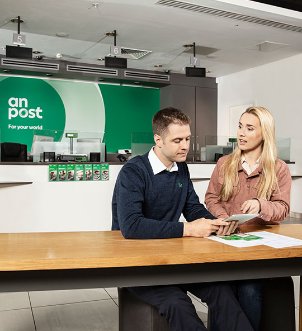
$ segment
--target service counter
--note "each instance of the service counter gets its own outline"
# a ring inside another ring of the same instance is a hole
[[[111,200],[116,178],[123,164],[110,163],[109,181],[73,182],[50,182],[48,178],[48,163],[0,163],[0,196],[1,206],[0,233],[29,232],[54,232],[77,231],[97,231],[110,230],[111,224]],[[192,181],[200,200],[203,201],[210,177],[216,163],[188,163]],[[292,204],[298,204],[294,211],[301,212],[302,207],[300,201],[300,187],[302,187],[302,171],[292,162],[289,166],[293,177]]]

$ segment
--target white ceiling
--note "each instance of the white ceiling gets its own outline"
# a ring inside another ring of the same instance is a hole
[[[128,60],[128,67],[141,69],[177,72],[183,72],[185,67],[190,65],[191,50],[182,46],[194,42],[199,46],[210,47],[219,50],[209,55],[197,55],[201,66],[206,68],[210,77],[218,77],[298,54],[302,52],[302,32],[296,32],[245,22],[231,18],[221,17],[210,14],[165,6],[157,4],[156,0],[0,0],[0,54],[5,54],[5,45],[12,45],[13,32],[17,32],[17,24],[9,21],[19,15],[25,21],[21,25],[21,34],[26,34],[26,46],[42,52],[45,57],[55,57],[57,53],[65,54],[64,59],[74,61],[74,56],[82,63],[96,63],[103,66],[104,62],[96,60],[108,55],[113,44],[113,37],[106,37],[106,33],[117,29],[117,46],[149,50],[153,52],[138,60]],[[188,3],[256,17],[302,27],[302,13],[244,0],[185,0]],[[66,33],[68,37],[56,37],[57,33]],[[158,69],[154,66],[163,65]],[[264,43],[261,47],[256,45]]]

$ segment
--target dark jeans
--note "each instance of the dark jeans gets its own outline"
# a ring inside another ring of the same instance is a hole
[[[233,286],[234,292],[242,308],[250,322],[254,330],[255,331],[260,331],[260,326],[262,309],[263,295],[263,282],[260,278],[260,280],[250,280],[234,281]]]
[[[222,283],[203,283],[201,284],[192,284],[159,286],[137,287],[128,288],[132,293],[143,301],[148,303],[156,307],[161,315],[165,317],[168,322],[169,326],[172,331],[202,331],[207,330],[203,323],[198,316],[194,306],[190,298],[187,294],[187,290],[198,297],[204,302],[206,302],[211,312],[210,319],[211,331],[254,331],[246,316],[243,312],[236,298],[232,289],[229,285]]]

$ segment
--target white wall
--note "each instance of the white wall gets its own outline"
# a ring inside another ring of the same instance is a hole
[[[291,161],[296,161],[295,168],[296,175],[302,175],[302,55],[297,55],[286,59],[261,66],[230,75],[218,78],[218,134],[228,136],[230,131],[230,110],[237,106],[249,104],[266,106],[273,113],[276,123],[276,133],[277,137],[291,137]],[[293,180],[291,210],[295,212],[302,212],[302,178]]]

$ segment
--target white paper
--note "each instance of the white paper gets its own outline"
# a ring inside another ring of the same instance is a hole
[[[268,232],[264,231],[257,231],[253,232],[250,232],[242,234],[234,234],[229,237],[223,236],[211,236],[207,238],[215,241],[235,247],[241,248],[242,247],[251,247],[261,245],[265,245],[274,248],[283,248],[297,246],[302,246],[302,240],[286,236]],[[241,239],[235,240],[230,240],[231,236],[236,237],[241,237]],[[247,236],[253,236],[260,237],[260,239],[252,239]],[[252,240],[246,240],[250,238]]]
[[[254,232],[250,232],[250,234],[258,235],[259,236],[263,237],[266,246],[272,247],[275,248],[281,248],[297,246],[301,246],[302,244],[302,240],[286,236],[268,232],[264,231],[256,231]]]

